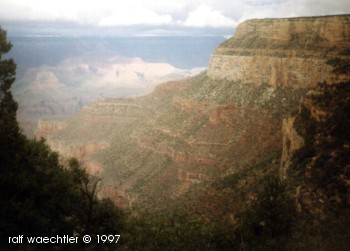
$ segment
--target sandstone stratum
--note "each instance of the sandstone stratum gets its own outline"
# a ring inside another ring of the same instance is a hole
[[[277,19],[248,20],[239,25],[234,36],[219,46],[213,54],[208,70],[194,77],[161,84],[150,94],[135,98],[101,100],[85,107],[76,115],[59,122],[41,121],[35,135],[45,137],[52,149],[60,152],[65,158],[76,157],[84,164],[91,175],[102,177],[100,196],[112,198],[116,204],[129,210],[136,204],[143,208],[159,209],[177,203],[185,198],[192,198],[184,203],[199,210],[220,214],[230,208],[239,206],[237,190],[242,189],[247,185],[238,183],[232,188],[220,192],[212,186],[238,173],[251,173],[251,177],[246,181],[251,184],[261,179],[262,173],[269,172],[266,168],[252,170],[252,166],[271,165],[279,169],[283,148],[283,141],[290,141],[288,152],[283,152],[282,175],[286,175],[286,163],[290,163],[289,156],[296,148],[301,147],[303,141],[293,128],[294,117],[290,114],[297,114],[302,97],[320,82],[335,84],[342,81],[350,80],[350,76],[341,70],[350,58],[350,15]],[[233,205],[232,198],[237,199]],[[210,199],[210,207],[206,201]]]
[[[343,81],[350,77],[346,74],[338,74],[333,72],[331,66],[326,63],[330,59],[336,58],[345,60],[349,58],[349,53],[345,53],[349,49],[350,39],[350,20],[348,15],[340,16],[311,17],[272,19],[257,19],[245,21],[238,26],[235,35],[232,39],[226,41],[215,51],[212,57],[208,71],[208,76],[214,79],[227,79],[249,83],[262,84],[266,83],[273,86],[277,86],[298,88],[303,87],[315,87],[317,83],[326,81],[332,83]]]

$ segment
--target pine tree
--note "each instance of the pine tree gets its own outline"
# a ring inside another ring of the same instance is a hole
[[[16,118],[16,114],[18,105],[14,100],[10,89],[15,80],[16,69],[16,65],[12,59],[3,59],[3,55],[9,52],[13,44],[7,41],[7,33],[0,26],[0,143],[0,166],[2,169],[7,168],[12,165],[14,161],[14,156],[11,156],[11,152],[15,147],[18,142],[19,134],[19,127]]]

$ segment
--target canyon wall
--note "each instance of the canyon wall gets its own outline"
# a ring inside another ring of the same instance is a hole
[[[294,121],[289,114],[297,112],[301,99],[309,89],[321,81],[341,81],[350,77],[335,70],[334,64],[327,64],[328,60],[347,60],[349,56],[349,15],[346,16],[257,20],[249,20],[239,26],[234,37],[221,45],[213,55],[208,71],[191,78],[170,82],[160,85],[151,93],[145,96],[127,99],[106,99],[86,106],[80,113],[66,120],[64,126],[39,125],[37,135],[46,135],[50,146],[67,157],[75,156],[83,162],[90,174],[102,177],[101,197],[112,197],[119,206],[128,207],[137,202],[141,207],[153,209],[163,207],[200,185],[205,187],[217,180],[254,167],[271,155],[279,156],[284,146],[281,176],[286,177],[292,153],[303,146],[303,141],[293,127]],[[314,116],[321,119],[322,111],[311,105]],[[275,159],[263,165],[268,166],[279,161]],[[221,202],[226,201],[223,195]]]
[[[300,210],[305,210],[323,217],[331,210],[339,210],[339,208],[349,208],[350,202],[350,198],[349,194],[350,188],[350,175],[349,171],[350,155],[350,149],[348,128],[350,121],[349,117],[350,101],[350,81],[331,85],[321,84],[306,94],[300,104],[299,111],[291,117],[285,120],[282,130],[284,137],[283,151],[280,169],[281,178],[287,178],[290,184],[294,184],[296,188],[296,199]]]
[[[215,79],[225,79],[250,83],[297,88],[302,87],[308,88],[315,87],[317,83],[322,82],[334,83],[344,81],[350,78],[348,74],[334,73],[332,66],[327,63],[333,59],[349,60],[350,36],[350,15],[333,16],[277,19],[247,20],[239,25],[233,38],[223,43],[213,54],[208,71],[208,77]]]

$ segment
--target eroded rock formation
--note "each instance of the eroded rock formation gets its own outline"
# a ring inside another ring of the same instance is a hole
[[[349,79],[349,75],[334,73],[332,67],[327,64],[328,60],[336,58],[341,59],[349,59],[350,33],[350,15],[334,16],[276,19],[257,19],[245,21],[238,26],[234,37],[224,43],[217,49],[212,57],[208,71],[208,76],[214,79],[225,79],[237,81],[242,81],[246,83],[264,84],[265,83],[274,86],[278,86],[298,88],[302,86],[307,88],[314,87],[320,82],[335,83]]]
[[[64,121],[45,120],[39,120],[37,126],[35,138],[45,137],[58,131],[62,130],[66,125]]]
[[[291,165],[292,163],[292,158],[293,154],[295,154],[297,150],[304,146],[304,138],[299,135],[294,126],[295,118],[296,117],[290,117],[283,120],[283,125],[282,129],[283,137],[283,147],[282,145],[283,150],[281,160],[280,174],[279,174],[282,179],[286,179],[287,177],[287,171]]]

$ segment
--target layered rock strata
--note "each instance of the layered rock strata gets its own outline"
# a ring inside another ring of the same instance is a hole
[[[249,83],[262,84],[266,83],[270,85],[297,88],[301,86],[309,88],[314,87],[320,82],[334,83],[350,79],[349,74],[339,74],[334,72],[332,66],[328,64],[329,60],[335,59],[344,60],[349,60],[350,38],[350,14],[341,16],[333,16],[275,19],[257,19],[245,21],[238,26],[234,37],[221,45],[213,54],[208,71],[208,76],[214,79],[225,79]]]

